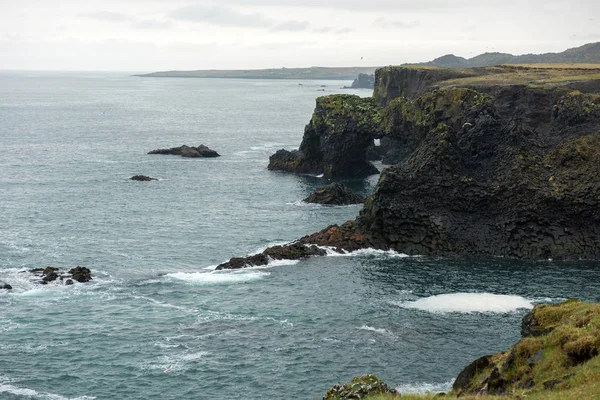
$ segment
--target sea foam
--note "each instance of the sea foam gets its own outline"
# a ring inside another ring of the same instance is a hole
[[[446,392],[450,391],[453,383],[453,381],[443,383],[422,383],[406,384],[396,387],[397,391],[403,394],[418,394],[435,393]]]
[[[487,293],[452,293],[433,296],[412,301],[401,302],[399,305],[405,308],[416,309],[424,311],[440,313],[458,312],[459,313],[502,313],[513,312],[522,309],[530,309],[534,307],[531,301],[520,296],[510,295],[499,295]]]
[[[165,277],[176,280],[198,285],[207,285],[228,284],[243,283],[263,279],[271,274],[267,272],[255,271],[244,271],[226,272],[217,271],[211,272],[195,272],[189,273],[181,272],[165,274]]]

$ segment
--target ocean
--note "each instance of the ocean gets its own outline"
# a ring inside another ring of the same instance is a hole
[[[371,91],[340,89],[351,82],[329,81],[141,78],[122,73],[66,73],[1,72],[0,83],[0,281],[14,286],[12,291],[0,291],[0,399],[320,399],[330,386],[370,372],[403,392],[446,391],[460,370],[478,356],[504,350],[519,339],[520,319],[534,304],[574,298],[599,301],[598,262],[577,262],[441,259],[370,250],[235,271],[214,271],[214,266],[231,258],[257,252],[272,244],[284,243],[355,217],[361,206],[334,207],[304,204],[300,201],[327,180],[318,177],[267,171],[268,157],[280,148],[298,148],[318,96],[340,92],[369,96]],[[57,283],[41,286],[27,269],[48,266],[70,268],[79,265],[92,269],[92,282],[67,286]],[[149,150],[185,145],[207,145],[222,154],[217,159],[186,159],[176,156],[146,155]],[[379,178],[343,182],[359,193],[369,194]],[[149,175],[159,181],[135,182],[128,179],[135,174]]]

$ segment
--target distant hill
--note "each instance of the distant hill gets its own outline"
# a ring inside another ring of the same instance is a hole
[[[353,80],[360,74],[365,74],[372,75],[377,67],[310,67],[308,68],[289,68],[269,69],[247,70],[206,70],[184,71],[172,71],[156,72],[148,74],[136,75],[143,77],[167,77],[190,78],[223,78],[256,79],[312,79],[335,80]]]
[[[575,63],[600,64],[600,42],[586,44],[580,47],[569,49],[560,53],[528,54],[516,56],[511,54],[495,52],[491,53],[485,53],[468,59],[450,54],[435,59],[429,62],[413,64],[408,65],[432,66],[450,68],[458,68],[481,67],[508,64],[522,64],[563,63],[568,64]]]

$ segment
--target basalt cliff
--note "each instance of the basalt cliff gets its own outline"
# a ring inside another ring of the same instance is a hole
[[[388,67],[376,70],[373,98],[339,95],[320,97],[299,150],[292,152],[281,151],[271,157],[269,168],[334,177],[355,177],[372,173],[366,154],[375,139],[381,139],[380,152],[393,164],[383,170],[373,194],[367,198],[363,209],[355,220],[302,238],[295,243],[332,246],[340,251],[367,247],[390,249],[409,254],[444,256],[498,256],[526,259],[600,259],[600,68],[549,68],[502,66],[459,70]]]

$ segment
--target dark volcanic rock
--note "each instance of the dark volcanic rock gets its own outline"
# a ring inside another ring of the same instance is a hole
[[[461,371],[453,384],[453,390],[457,391],[465,389],[471,382],[472,379],[479,374],[485,369],[491,365],[491,355],[487,355],[477,359],[470,364]]]
[[[304,202],[328,205],[347,205],[364,203],[364,198],[361,196],[356,194],[343,184],[337,183],[333,183],[318,188],[309,196],[303,200]]]
[[[220,156],[217,152],[202,144],[197,147],[189,146],[185,145],[178,147],[167,149],[159,149],[151,151],[147,154],[177,155],[188,158],[200,158],[198,157],[211,158],[218,157]]]
[[[315,245],[329,247],[340,253],[355,251],[359,249],[373,247],[368,237],[358,230],[356,223],[353,221],[348,221],[340,226],[336,225],[332,225],[319,232],[301,238],[298,242],[308,245]]]
[[[372,89],[374,88],[375,78],[373,74],[369,75],[370,74],[366,74],[360,73],[358,77],[353,82],[350,87],[351,88],[355,89],[359,88]]]
[[[0,290],[11,290],[12,288],[12,286],[4,282],[0,282]]]
[[[68,271],[71,275],[72,279],[73,279],[79,282],[87,282],[91,280],[92,279],[91,275],[91,271],[87,268],[78,266]]]
[[[600,101],[597,96],[571,93],[558,89],[537,89],[510,85],[478,91],[462,88],[431,91],[410,100],[399,98],[389,101],[382,115],[388,135],[401,145],[403,152],[396,164],[384,170],[376,188],[357,220],[358,227],[377,248],[388,248],[409,254],[434,255],[474,254],[529,259],[600,259],[600,153]]]
[[[230,259],[228,262],[218,265],[216,269],[218,270],[229,269],[238,269],[247,267],[267,265],[271,260],[297,260],[313,256],[322,256],[326,254],[326,251],[313,245],[306,245],[298,243],[292,243],[286,245],[269,247],[261,253],[245,257],[238,257]]]
[[[316,107],[311,120],[305,129],[303,139],[298,152],[279,151],[271,157],[268,169],[299,173],[322,174],[326,177],[365,177],[379,172],[367,159],[367,149],[373,144],[373,140],[382,136],[383,132],[381,124],[381,107],[373,99],[360,97],[352,95],[331,95],[316,99]]]
[[[49,267],[42,268],[34,268],[27,271],[43,278],[37,283],[46,284],[57,280],[64,281],[67,286],[73,284],[73,280],[84,283],[92,280],[91,271],[87,268],[78,266],[69,270],[68,272],[55,267]]]
[[[129,179],[136,181],[154,181],[158,180],[156,178],[152,178],[148,176],[142,175],[136,175],[132,177]]]

